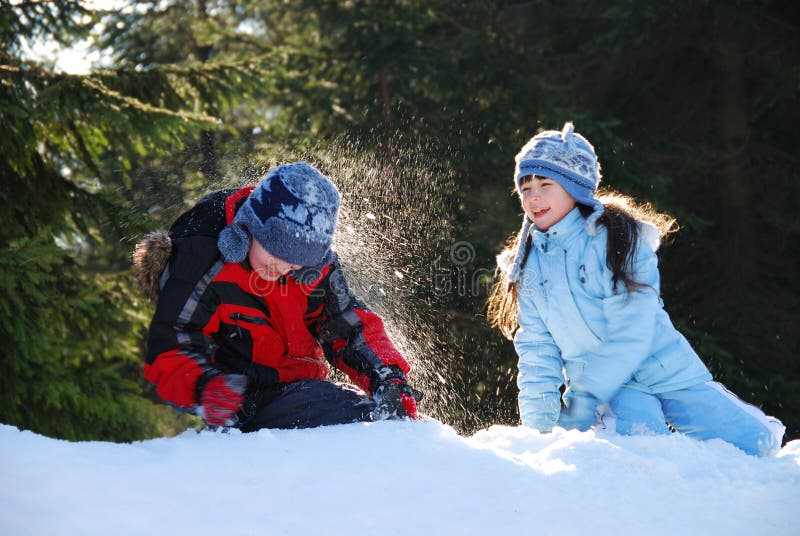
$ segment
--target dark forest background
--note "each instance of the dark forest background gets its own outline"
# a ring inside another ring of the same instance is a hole
[[[800,438],[799,298],[800,222],[800,7],[795,1],[535,0],[529,2],[416,0],[282,1],[166,1],[129,3],[114,11],[92,11],[79,1],[0,0],[0,315],[0,421],[58,438],[126,441],[174,433],[197,423],[160,404],[141,374],[144,338],[152,309],[135,290],[129,271],[130,250],[144,233],[163,226],[211,189],[253,182],[274,164],[302,158],[315,162],[340,185],[346,204],[337,241],[347,268],[367,302],[385,315],[393,336],[416,365],[415,381],[428,393],[421,409],[466,433],[493,423],[516,424],[515,355],[511,344],[486,326],[484,305],[497,254],[522,219],[512,188],[513,155],[538,129],[559,129],[567,119],[595,145],[603,166],[604,184],[650,202],[677,217],[682,229],[661,250],[663,298],[674,322],[689,338],[719,381],[788,425],[787,439]],[[102,58],[88,75],[67,74],[25,52],[31,40],[55,40],[66,46],[88,38]]]

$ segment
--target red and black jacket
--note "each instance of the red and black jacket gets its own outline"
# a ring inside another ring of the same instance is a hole
[[[269,388],[281,383],[310,378],[324,379],[329,371],[329,363],[346,373],[356,385],[371,395],[377,379],[377,369],[386,365],[408,374],[410,366],[389,339],[379,316],[367,309],[348,289],[335,254],[323,265],[298,271],[271,283],[260,279],[247,263],[226,263],[217,248],[218,233],[230,222],[253,188],[221,190],[207,196],[175,222],[169,232],[172,248],[170,262],[161,277],[156,311],[150,327],[145,377],[156,385],[160,397],[185,409],[196,406],[205,383],[218,374],[235,373],[248,376],[248,391]]]

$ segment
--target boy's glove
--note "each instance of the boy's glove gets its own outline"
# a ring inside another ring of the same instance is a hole
[[[376,403],[374,414],[375,420],[380,420],[409,417],[413,420],[418,420],[419,416],[417,408],[417,401],[422,399],[422,392],[416,390],[409,386],[402,372],[395,367],[383,367],[378,373],[377,386],[374,390],[373,397]]]
[[[241,409],[244,399],[244,393],[247,386],[247,377],[239,374],[227,374],[213,377],[204,387],[200,398],[200,405],[197,411],[198,415],[209,425],[223,427],[228,427],[236,424],[236,413]]]

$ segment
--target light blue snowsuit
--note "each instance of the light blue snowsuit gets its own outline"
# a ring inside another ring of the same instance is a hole
[[[621,281],[614,292],[611,272],[606,265],[606,230],[600,224],[592,237],[577,207],[546,232],[531,229],[532,245],[519,282],[519,328],[514,341],[519,358],[519,407],[523,424],[548,432],[554,425],[585,430],[598,423],[598,417],[616,421],[616,432],[628,434],[636,432],[669,433],[665,421],[679,431],[700,439],[721,438],[752,454],[769,455],[779,450],[784,429],[779,421],[765,416],[759,409],[744,403],[717,384],[683,335],[674,328],[660,300],[659,273],[655,251],[658,244],[657,230],[642,223],[633,265],[633,279],[648,286],[629,293]],[[563,411],[558,387],[566,386]]]

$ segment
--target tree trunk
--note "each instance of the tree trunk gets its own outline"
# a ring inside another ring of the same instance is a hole
[[[215,137],[213,131],[203,130],[200,135],[200,143],[201,159],[200,170],[207,179],[214,182],[218,177],[218,172],[216,158]]]
[[[385,70],[382,66],[379,71],[379,83],[381,95],[381,109],[383,126],[382,130],[383,136],[381,140],[381,145],[384,151],[385,159],[385,165],[384,172],[389,179],[394,176],[394,172],[393,167],[395,163],[394,153],[393,136],[391,125],[391,94],[387,75]]]
[[[754,214],[753,191],[747,153],[750,134],[744,77],[744,53],[741,41],[743,33],[740,29],[734,8],[717,4],[714,12],[713,35],[713,51],[717,88],[717,118],[719,153],[717,164],[718,182],[720,198],[721,258],[728,290],[742,288],[755,280],[757,269],[757,261],[754,237],[756,221]]]
[[[382,66],[379,71],[379,82],[381,94],[381,99],[382,107],[381,105],[382,118],[385,130],[389,130],[391,126],[391,97],[388,79],[384,68]]]
[[[217,166],[217,162],[214,132],[209,130],[203,130],[200,135],[200,147],[201,157],[200,170],[206,178],[211,181],[216,181],[219,175]],[[205,63],[209,58],[213,48],[211,45],[202,45],[197,44],[195,48],[195,53],[201,63]],[[208,17],[207,6],[205,0],[198,0],[198,10],[199,18],[203,19]],[[216,110],[210,107],[206,110],[216,115]]]

